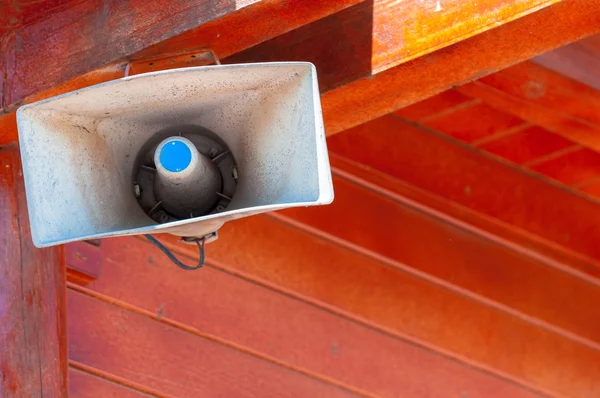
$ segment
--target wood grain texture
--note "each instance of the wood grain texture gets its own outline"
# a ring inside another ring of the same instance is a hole
[[[298,369],[375,396],[436,397],[445,395],[458,396],[465,394],[470,397],[517,397],[534,395],[504,381],[419,347],[356,323],[313,305],[290,297],[283,293],[212,267],[206,267],[195,275],[175,271],[171,262],[152,248],[147,241],[132,238],[106,240],[102,249],[105,253],[102,277],[87,287],[99,293],[150,312],[163,322],[173,322],[192,328],[200,333],[286,364],[289,368]]]
[[[69,396],[75,398],[135,398],[154,397],[157,395],[152,395],[141,392],[93,375],[74,368],[69,368]]]
[[[497,138],[478,145],[478,147],[488,152],[513,162],[517,164],[521,164],[534,161],[539,158],[573,146],[575,143],[565,138],[550,132],[538,126],[532,126],[502,137]]]
[[[600,153],[591,150],[586,148],[582,148],[577,150],[532,166],[532,170],[536,171],[569,185],[579,185],[588,181],[597,179],[600,175]]]
[[[502,0],[490,0],[473,3],[456,0],[447,0],[442,2],[413,0],[405,1],[376,0],[362,2],[354,6],[253,47],[225,59],[226,63],[297,60],[313,62],[317,67],[321,91],[327,91],[354,80],[375,74],[400,64],[450,45],[548,6],[557,1],[525,0],[510,2]]]
[[[153,44],[169,38],[238,9],[237,2],[233,0],[221,1],[212,0],[194,1],[187,0],[169,1],[155,1],[151,3],[121,2],[107,2],[100,0],[73,2],[72,6],[52,12],[45,18],[16,30],[12,33],[4,50],[11,61],[7,65],[6,75],[5,104],[12,104],[38,91],[52,87],[59,83],[135,53]],[[39,73],[40,59],[43,59],[44,73]],[[255,1],[249,0],[244,4],[250,4]]]
[[[347,317],[480,368],[535,389],[552,394],[574,395],[583,394],[598,388],[597,380],[600,373],[600,352],[469,297],[446,284],[396,268],[354,250],[344,248],[266,217],[249,217],[224,226],[221,231],[219,241],[211,246],[207,254],[210,263],[226,270],[291,293],[299,298],[319,304]],[[176,250],[192,254],[193,248],[177,244],[169,237],[162,237]]]
[[[440,196],[539,236],[597,261],[600,257],[600,248],[597,244],[600,234],[600,215],[598,205],[581,196],[527,173],[484,155],[475,150],[444,137],[409,124],[395,117],[387,116],[357,127],[329,140],[328,145],[331,151],[357,161]],[[596,267],[587,270],[598,275]]]
[[[69,357],[74,360],[157,390],[163,395],[187,397],[192,396],[233,396],[237,397],[274,396],[308,396],[351,397],[356,395],[334,386],[305,376],[296,372],[200,337],[196,335],[102,301],[70,290],[68,294],[69,333]]]
[[[322,95],[323,112],[327,134],[332,135],[414,103],[459,85],[476,79],[530,58],[538,54],[594,34],[600,31],[600,1],[594,0],[561,2],[539,11],[462,41],[461,42],[390,69],[371,77],[359,79]],[[548,29],[548,21],[553,21],[553,29]]]
[[[554,268],[552,263],[539,261],[536,257],[517,252],[511,247],[485,238],[475,229],[462,228],[458,221],[450,218],[442,220],[432,213],[428,214],[423,207],[411,208],[391,198],[370,191],[352,181],[334,176],[336,200],[331,206],[306,209],[292,209],[279,213],[288,218],[346,242],[350,247],[358,247],[375,257],[385,258],[388,263],[398,268],[421,272],[462,289],[466,295],[474,294],[473,299],[489,300],[501,310],[516,311],[515,316],[522,316],[551,329],[567,338],[584,339],[583,344],[588,344],[594,349],[600,350],[600,331],[598,325],[600,310],[584,304],[600,302],[600,281],[591,281]],[[353,217],[343,217],[351,213]]]
[[[600,149],[600,142],[598,138],[600,131],[600,93],[592,88],[531,62],[525,62],[481,79],[476,82],[457,88],[462,94],[479,99],[493,107],[521,118],[562,136],[572,141],[596,150]]]
[[[8,397],[19,396],[46,396],[61,397],[67,395],[67,371],[65,309],[65,271],[62,247],[40,250],[33,247],[29,227],[18,148],[14,146],[0,147],[0,234],[0,375],[0,395]]]
[[[421,124],[460,140],[471,143],[487,137],[522,125],[524,122],[520,119],[510,114],[499,111],[484,104],[477,104],[472,106],[452,112],[452,113],[429,118]]]
[[[349,43],[346,37],[340,43],[346,43],[349,51],[341,52],[332,57],[328,48],[321,46],[324,52],[320,57],[325,61],[344,60],[344,57],[355,57],[354,62],[345,62],[341,65],[337,64],[328,69],[334,72],[348,68],[352,71],[356,71],[355,62],[368,69],[368,73],[362,76],[370,75],[372,70],[380,71],[423,54],[408,47],[416,46],[426,52],[449,45],[468,36],[479,33],[484,30],[489,34],[468,46],[471,52],[458,55],[457,59],[467,59],[480,52],[484,48],[494,48],[498,42],[502,43],[511,37],[520,37],[526,32],[536,29],[541,24],[540,17],[533,17],[537,12],[524,17],[519,20],[534,18],[533,23],[523,23],[521,29],[509,29],[487,46],[488,37],[493,38],[500,29],[490,29],[493,25],[510,21],[554,2],[554,0],[521,0],[515,3],[498,0],[489,0],[485,2],[478,2],[477,6],[455,1],[449,2],[441,12],[435,12],[436,4],[414,1],[409,3],[384,1],[373,3],[368,1],[358,6],[369,9],[368,3],[372,3],[373,13],[372,19],[361,15],[361,24],[347,27],[351,33],[369,32],[368,26],[378,23],[379,28],[373,37],[373,41]],[[124,44],[110,49],[122,58],[138,53],[142,55],[152,55],[156,52],[163,52],[167,49],[176,50],[194,43],[194,47],[205,45],[214,45],[224,54],[243,50],[247,46],[253,45],[336,12],[349,13],[347,7],[358,3],[352,0],[340,1],[331,2],[319,2],[317,6],[307,4],[313,2],[295,2],[285,3],[269,2],[254,4],[205,26],[190,32],[189,36],[185,34],[159,45],[155,48],[140,53],[137,51],[159,40],[153,36],[158,34],[177,18],[188,18],[198,25],[198,18],[194,19],[195,14],[203,6],[197,5],[194,12],[177,14],[170,19],[161,19],[151,13],[162,6],[157,3],[156,8],[150,8],[140,15],[142,25],[145,18],[154,17],[160,19],[160,23],[132,33],[126,29],[122,32],[113,31],[110,35],[129,34]],[[453,63],[457,63],[453,55],[456,51],[452,49],[448,50],[449,59],[439,54],[422,61],[426,67],[407,65],[408,70],[415,69],[431,77],[405,75],[399,78],[398,71],[388,77],[384,76],[369,89],[363,88],[364,83],[370,81],[361,79],[357,86],[358,96],[365,95],[365,90],[374,94],[373,98],[355,99],[342,93],[336,94],[329,97],[330,104],[324,104],[325,116],[338,114],[333,108],[342,109],[340,115],[360,114],[360,120],[348,123],[341,121],[328,121],[332,125],[326,129],[333,133],[343,129],[386,113],[429,96],[470,78],[461,69],[474,67],[467,72],[474,76],[479,76],[521,60],[588,34],[594,25],[586,22],[595,18],[596,0],[582,0],[588,4],[587,11],[575,29],[565,28],[567,35],[553,35],[546,40],[530,40],[531,48],[524,49],[520,48],[512,55],[506,50],[500,51],[490,58],[484,56],[480,57],[493,63],[474,63],[467,66],[460,63],[461,73],[448,73],[442,69]],[[112,67],[90,71],[94,67],[106,64],[110,57],[103,57],[103,63],[96,65],[98,54],[103,55],[101,46],[119,40],[109,35],[106,40],[102,39],[98,44],[83,46],[84,50],[69,55],[69,62],[61,62],[59,75],[52,77],[52,71],[45,75],[45,81],[41,82],[35,65],[29,68],[21,67],[19,74],[24,75],[22,79],[11,79],[11,87],[6,91],[10,94],[5,103],[16,105],[27,97],[28,101],[45,98],[96,83],[120,77],[123,66],[116,65]],[[63,47],[74,48],[70,32],[87,32],[91,30],[86,24],[97,19],[101,20],[103,14],[90,14],[90,18],[81,17],[75,26],[70,26],[68,22],[83,15],[90,10],[68,9],[70,14],[63,17],[56,17],[61,21],[67,21],[63,38],[59,35],[53,36],[53,41],[39,46],[52,46],[52,57],[56,57]],[[563,7],[556,13],[545,14],[541,19],[548,18],[554,20],[557,26],[567,25],[579,17],[579,5]],[[0,118],[0,143],[16,141],[16,132],[13,127],[14,114]],[[401,15],[419,16],[417,24],[413,28],[399,29],[394,19],[396,14],[390,11],[399,11],[407,13]],[[7,64],[7,71],[16,70],[14,57],[15,39],[6,43],[5,49]],[[122,7],[110,13],[109,22],[123,14],[124,21],[133,12],[125,2]],[[412,97],[403,96],[404,100],[392,105],[388,97],[392,91],[395,98],[399,92],[406,93],[410,91]],[[400,81],[404,85],[409,81],[420,82],[417,88],[404,87],[401,91],[391,83]],[[402,34],[404,39],[414,39],[412,43],[407,41],[405,46],[395,47],[399,45],[395,38],[395,32]],[[163,41],[170,35],[175,35],[190,24],[183,23],[167,34],[163,32]],[[231,29],[237,32],[233,35],[221,33],[230,26],[245,26],[245,28]],[[349,107],[361,103],[361,112],[348,112]],[[390,87],[389,94],[380,95],[382,83]],[[269,15],[268,22],[257,24],[257,20],[262,19],[263,14]],[[370,116],[366,114],[372,111],[364,108],[368,104],[370,109],[383,107]],[[314,53],[314,48],[307,44],[304,52],[308,54]],[[442,34],[446,34],[445,39],[436,33],[439,26],[443,26]],[[43,51],[32,46],[31,50],[39,56]],[[297,48],[293,60],[297,60],[302,52]],[[24,91],[18,87],[26,81],[28,89]],[[450,23],[450,17],[459,19],[461,23]],[[368,58],[359,58],[362,52],[368,52]],[[52,86],[60,86],[42,93],[41,91]],[[346,98],[349,102],[343,105],[339,98]],[[378,64],[368,66],[368,59]],[[321,45],[321,39],[310,43]],[[369,48],[380,53],[373,53],[372,59]],[[77,63],[77,57],[82,57],[81,65]],[[53,21],[47,21],[48,26],[52,26]],[[447,80],[438,82],[440,76]],[[325,40],[331,32],[325,32]],[[218,43],[224,43],[221,51]],[[283,55],[287,46],[282,46]],[[88,57],[88,51],[95,57]],[[21,39],[24,43],[29,36]],[[411,4],[416,7],[406,9]],[[223,37],[233,37],[224,41]],[[64,81],[69,77],[74,77],[69,81]],[[348,22],[340,21],[341,26]],[[279,23],[275,21],[284,21],[287,23]],[[470,18],[475,14],[478,18]],[[363,50],[357,52],[357,47]],[[54,65],[48,65],[52,70]],[[427,17],[433,18],[430,22]],[[59,85],[63,80],[65,84]],[[500,62],[496,67],[495,62]]]
[[[6,36],[3,49],[8,86],[6,91],[5,105],[16,104],[41,91],[50,90],[43,98],[61,93],[55,87],[64,82],[83,74],[94,72],[95,82],[82,82],[77,88],[122,76],[123,64],[115,76],[113,68],[102,70],[101,66],[131,58],[154,56],[178,50],[202,47],[211,47],[220,57],[224,57],[359,2],[359,0],[311,1],[282,2],[249,0],[242,2],[232,0],[222,1],[204,0],[200,1],[180,0],[173,2],[153,2],[151,7],[144,3],[104,3],[100,0],[74,2],[70,7],[63,6],[43,21],[15,30],[14,34]],[[40,58],[50,59],[45,65],[45,73],[42,79],[37,72],[37,62],[31,62]],[[37,40],[51,31],[51,40]],[[71,83],[66,91],[75,89]]]
[[[81,285],[85,285],[98,278],[100,274],[101,262],[101,254],[99,246],[85,241],[75,242],[65,245],[65,254],[67,270],[67,280]]]
[[[536,259],[557,269],[595,283],[600,276],[600,262],[576,252],[517,226],[488,215],[399,179],[368,166],[330,152],[329,157],[335,174],[367,189],[410,207],[413,207],[440,219],[480,235],[484,238],[509,248],[516,252]]]

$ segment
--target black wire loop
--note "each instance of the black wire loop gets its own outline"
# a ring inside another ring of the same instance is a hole
[[[205,237],[199,238],[194,238],[186,241],[195,242],[199,250],[199,263],[195,266],[190,266],[183,263],[165,246],[161,242],[151,235],[147,234],[142,235],[162,251],[175,265],[184,270],[190,271],[200,269],[204,265],[205,257]]]

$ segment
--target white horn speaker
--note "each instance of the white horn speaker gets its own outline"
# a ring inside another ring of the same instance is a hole
[[[315,67],[309,63],[292,62],[198,67],[177,69],[127,77],[72,92],[20,107],[17,118],[28,207],[34,244],[43,247],[77,240],[136,234],[167,233],[187,237],[203,237],[216,231],[226,222],[238,218],[288,207],[327,204],[334,199]]]

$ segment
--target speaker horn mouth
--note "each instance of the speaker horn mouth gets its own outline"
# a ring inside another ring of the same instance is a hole
[[[238,175],[235,160],[227,145],[214,132],[199,126],[183,125],[170,127],[155,134],[141,149],[135,162],[133,190],[138,202],[145,213],[157,223],[165,223],[222,212],[230,205],[236,190]]]

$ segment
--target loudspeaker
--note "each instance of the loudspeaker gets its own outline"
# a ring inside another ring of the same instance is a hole
[[[34,244],[39,248],[77,240],[136,234],[168,233],[185,237],[202,237],[217,231],[225,222],[250,215],[291,207],[329,204],[334,198],[315,68],[311,63],[291,62],[208,66],[177,69],[132,76],[85,88],[24,106],[16,112],[27,200]]]

